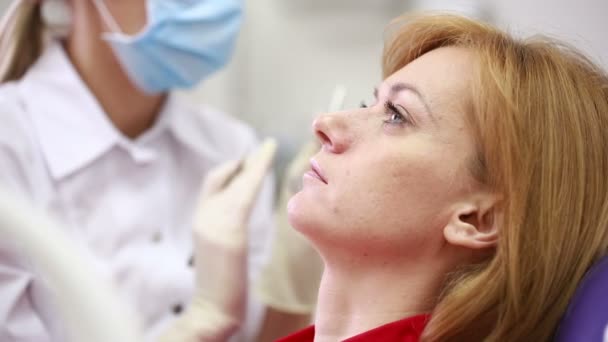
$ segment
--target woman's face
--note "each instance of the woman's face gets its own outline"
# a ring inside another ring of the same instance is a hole
[[[456,212],[469,198],[476,185],[470,174],[468,163],[474,154],[473,140],[465,121],[465,115],[470,97],[470,78],[473,72],[474,58],[470,51],[463,48],[448,47],[434,50],[418,58],[386,79],[375,91],[376,102],[366,108],[321,115],[314,122],[313,127],[323,147],[313,158],[311,170],[303,176],[303,189],[291,198],[289,205],[289,217],[292,225],[309,237],[322,253],[324,244],[335,251],[341,248],[348,253],[357,253],[364,256],[399,255],[414,259],[435,255],[444,244],[443,229]]]

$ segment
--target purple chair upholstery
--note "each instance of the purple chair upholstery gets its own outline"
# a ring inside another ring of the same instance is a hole
[[[594,265],[589,270],[579,285],[570,303],[566,312],[561,321],[554,339],[555,342],[602,342],[604,337],[605,330],[608,324],[608,256],[604,256]]]

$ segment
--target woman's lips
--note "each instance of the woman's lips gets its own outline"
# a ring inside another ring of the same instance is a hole
[[[311,170],[306,173],[313,177],[317,178],[321,181],[326,184],[328,184],[328,183],[320,167],[317,162],[313,159],[312,158],[310,162],[311,166]]]

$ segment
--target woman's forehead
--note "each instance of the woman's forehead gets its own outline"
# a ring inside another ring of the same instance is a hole
[[[411,85],[426,101],[429,107],[435,112],[443,112],[447,110],[453,110],[455,106],[459,106],[469,102],[472,94],[471,90],[476,58],[473,52],[467,48],[455,47],[443,47],[431,51],[417,58],[400,69],[387,78],[378,89],[379,93],[386,94],[397,84],[404,83]]]
[[[442,47],[426,53],[410,62],[387,78],[383,83],[382,87],[390,87],[393,83],[406,81],[414,85],[421,91],[431,91],[435,88],[443,89],[452,88],[466,88],[473,72],[475,58],[473,52],[468,49],[459,47]]]

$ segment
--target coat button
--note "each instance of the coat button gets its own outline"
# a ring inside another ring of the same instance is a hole
[[[192,254],[188,260],[188,266],[190,267],[194,267],[194,257]]]
[[[151,238],[151,241],[155,243],[159,243],[161,242],[163,238],[162,233],[158,232],[155,232]]]
[[[179,315],[183,310],[183,306],[181,304],[177,304],[173,306],[172,310],[175,315]]]

